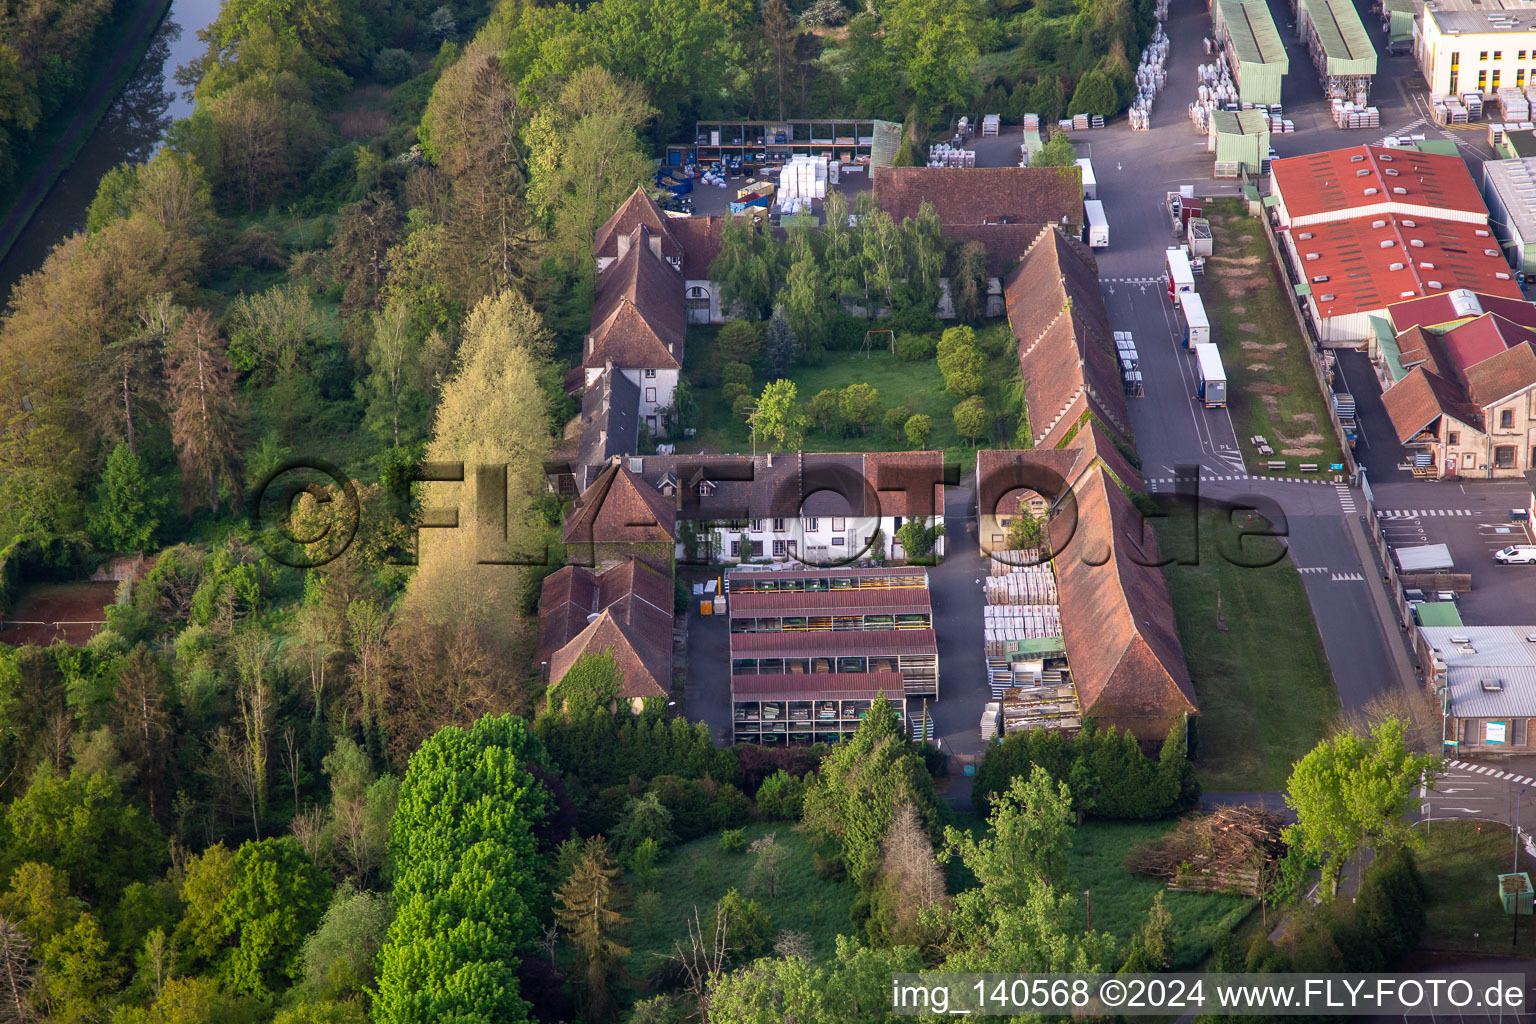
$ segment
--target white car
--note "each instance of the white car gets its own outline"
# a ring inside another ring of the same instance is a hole
[[[1495,552],[1493,557],[1499,564],[1536,564],[1536,545],[1512,545]]]

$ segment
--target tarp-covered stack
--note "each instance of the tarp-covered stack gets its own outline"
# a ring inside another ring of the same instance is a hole
[[[1137,94],[1130,105],[1128,116],[1132,129],[1149,131],[1152,100],[1165,84],[1169,41],[1162,24],[1167,15],[1167,0],[1158,0],[1156,12],[1157,20],[1152,39],[1143,52],[1136,73]]]

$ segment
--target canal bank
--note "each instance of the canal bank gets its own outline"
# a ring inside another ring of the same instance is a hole
[[[125,25],[118,33],[119,43],[92,87],[77,105],[66,125],[52,132],[10,207],[0,214],[0,308],[9,304],[11,289],[19,278],[38,268],[54,245],[82,227],[102,174],[124,161],[140,162],[153,154],[173,119],[190,113],[190,102],[178,93],[173,79],[176,68],[202,53],[204,47],[196,35],[218,15],[221,0],[145,0],[124,16]]]

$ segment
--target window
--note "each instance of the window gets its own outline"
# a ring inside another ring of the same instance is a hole
[[[733,540],[731,543],[731,557],[739,559],[741,556],[741,541],[737,540]]]
[[[644,374],[645,379],[654,379],[656,376],[656,369],[645,369]]]
[[[1451,445],[1455,445],[1459,444],[1459,431],[1448,431],[1446,437],[1447,444]]]
[[[647,387],[645,390],[645,400],[649,403],[654,404],[657,400],[657,389],[654,387]]]
[[[1493,60],[1496,62],[1502,60],[1502,51],[1494,51],[1493,56]]]
[[[818,528],[819,522],[817,517],[805,517],[803,520],[803,527],[806,532],[815,532]]]
[[[1478,76],[1478,92],[1487,92],[1487,80],[1488,74],[1486,70],[1480,70]]]
[[[1510,444],[1494,447],[1494,468],[1499,469],[1514,469],[1516,448]]]
[[[834,532],[843,532],[846,528],[846,522],[845,518],[837,517],[832,517],[831,528]]]
[[[772,522],[772,530],[775,532],[783,532],[785,529],[785,519],[781,518],[774,518]]]
[[[1472,470],[1475,466],[1476,459],[1474,452],[1464,452],[1462,458],[1462,466],[1463,470]]]
[[[1497,92],[1500,86],[1501,70],[1496,69],[1492,72],[1491,87],[1493,91]]]
[[[1488,51],[1481,51],[1479,55],[1479,60],[1485,62],[1487,61],[1488,57]]]
[[[776,558],[781,558],[785,556],[786,550],[786,545],[784,541],[776,540],[773,543],[773,556]]]
[[[1536,469],[1536,446],[1533,446],[1530,453],[1530,459],[1528,465],[1529,468]]]
[[[751,555],[755,558],[761,557],[763,553],[763,545],[761,541],[751,541]]]
[[[762,521],[758,519],[754,519],[750,521],[749,528],[750,532],[762,532]]]
[[[1499,414],[1499,424],[1501,429],[1513,429],[1514,410],[1510,409],[1502,409]]]

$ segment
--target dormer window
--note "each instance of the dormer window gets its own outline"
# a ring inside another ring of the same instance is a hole
[[[663,495],[672,496],[676,494],[678,481],[676,476],[673,472],[669,471],[661,476],[657,482],[657,488]]]
[[[715,482],[708,480],[704,480],[699,483],[697,487],[697,492],[699,497],[709,497],[714,493],[716,486]]]

